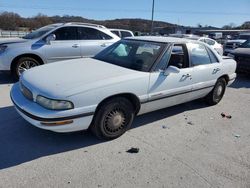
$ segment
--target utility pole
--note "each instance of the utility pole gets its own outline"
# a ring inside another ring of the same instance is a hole
[[[154,0],[153,1],[152,7],[152,11],[151,24],[151,36],[153,34],[154,28]]]

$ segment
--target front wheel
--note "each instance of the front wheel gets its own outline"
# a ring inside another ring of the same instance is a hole
[[[135,111],[132,104],[131,103],[128,99],[120,97],[119,97],[108,100],[108,101],[103,103],[97,111],[94,117],[92,124],[90,128],[94,135],[95,135],[99,138],[108,140],[117,138],[118,137],[125,133],[130,127],[133,121],[135,115]]]
[[[227,84],[225,79],[224,78],[220,78],[216,83],[212,91],[207,95],[205,99],[206,99],[206,102],[210,105],[215,105],[219,103],[223,97],[225,92],[226,86]]]
[[[29,69],[40,65],[40,64],[36,59],[29,57],[21,57],[21,58],[17,60],[17,61],[14,65],[12,69],[12,74],[15,79],[18,80],[21,74],[25,71]]]

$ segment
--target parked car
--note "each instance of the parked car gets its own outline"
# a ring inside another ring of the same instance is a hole
[[[241,72],[250,74],[250,40],[249,40],[244,43],[238,48],[234,50],[230,53],[227,55],[229,56],[233,58],[234,58],[237,63],[237,72]]]
[[[86,57],[91,57],[95,55],[102,50],[120,39],[109,30],[103,26],[99,25],[83,23],[62,23],[58,24],[54,24],[43,27],[28,34],[22,38],[10,39],[4,39],[0,40],[0,70],[4,70],[11,71],[14,77],[17,78],[26,70],[39,65],[53,62],[62,60]]]
[[[205,43],[209,45],[213,48],[221,55],[223,55],[223,46],[221,44],[214,40],[210,38],[204,37],[198,37],[200,36],[196,37],[197,36],[193,37],[195,36],[191,37],[188,37],[188,39],[197,40]]]
[[[83,130],[90,128],[96,136],[107,139],[111,139],[119,137],[129,129],[135,116],[200,98],[205,98],[208,103],[212,105],[219,103],[223,96],[227,85],[230,85],[235,79],[236,62],[231,58],[220,56],[214,49],[202,42],[183,39],[163,37],[132,37],[121,40],[102,51],[93,58],[79,59],[64,61],[52,64],[43,65],[24,72],[21,76],[19,83],[14,84],[11,90],[11,98],[18,112],[22,117],[35,126],[40,128],[58,132],[67,132]]]
[[[228,55],[226,54],[230,53],[237,48],[242,44],[248,40],[250,40],[250,33],[244,33],[240,34],[237,38],[233,40],[229,40],[225,42],[224,47],[224,55]]]
[[[121,38],[129,37],[133,37],[134,36],[133,32],[129,30],[119,29],[110,29],[111,32],[115,34]]]
[[[216,41],[210,38],[205,37],[201,37],[197,35],[187,34],[172,34],[169,36],[181,38],[186,38],[191,40],[195,40],[203,42],[209,45],[215,49],[220,55],[223,55],[223,46]]]

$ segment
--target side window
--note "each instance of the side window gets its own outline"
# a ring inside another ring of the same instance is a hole
[[[75,27],[65,27],[57,29],[54,33],[56,36],[56,40],[77,40],[77,28]]]
[[[166,67],[168,61],[169,61],[171,54],[171,48],[169,48],[164,54],[158,64],[156,65],[155,70],[156,71],[164,70]]]
[[[207,49],[208,52],[210,57],[211,63],[218,63],[219,61],[213,52],[209,49]]]
[[[112,30],[111,32],[119,37],[120,37],[119,31],[115,30]]]
[[[85,27],[78,27],[78,35],[80,40],[105,40],[112,39],[112,37],[96,29]]]
[[[187,51],[184,45],[180,44],[175,44],[172,49],[170,59],[168,63],[168,66],[173,66],[177,67],[181,69],[181,68],[185,68],[188,67],[188,60]]]
[[[127,37],[131,37],[132,36],[130,32],[125,31],[121,31],[121,36],[122,38]]]
[[[194,66],[202,65],[206,64],[210,64],[211,63],[209,55],[204,45],[200,44],[192,43],[187,43],[187,46],[189,50],[190,54],[191,64]]]
[[[209,45],[213,46],[215,43],[215,41],[209,39],[205,39],[205,42]]]

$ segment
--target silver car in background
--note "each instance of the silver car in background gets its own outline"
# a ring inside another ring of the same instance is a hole
[[[13,76],[18,79],[21,73],[30,68],[43,64],[63,60],[94,56],[96,54],[108,46],[121,39],[104,26],[86,23],[77,23],[73,22],[71,23],[61,23],[48,25],[32,32],[22,38],[8,39],[4,39],[0,40],[0,71],[11,71]]]

